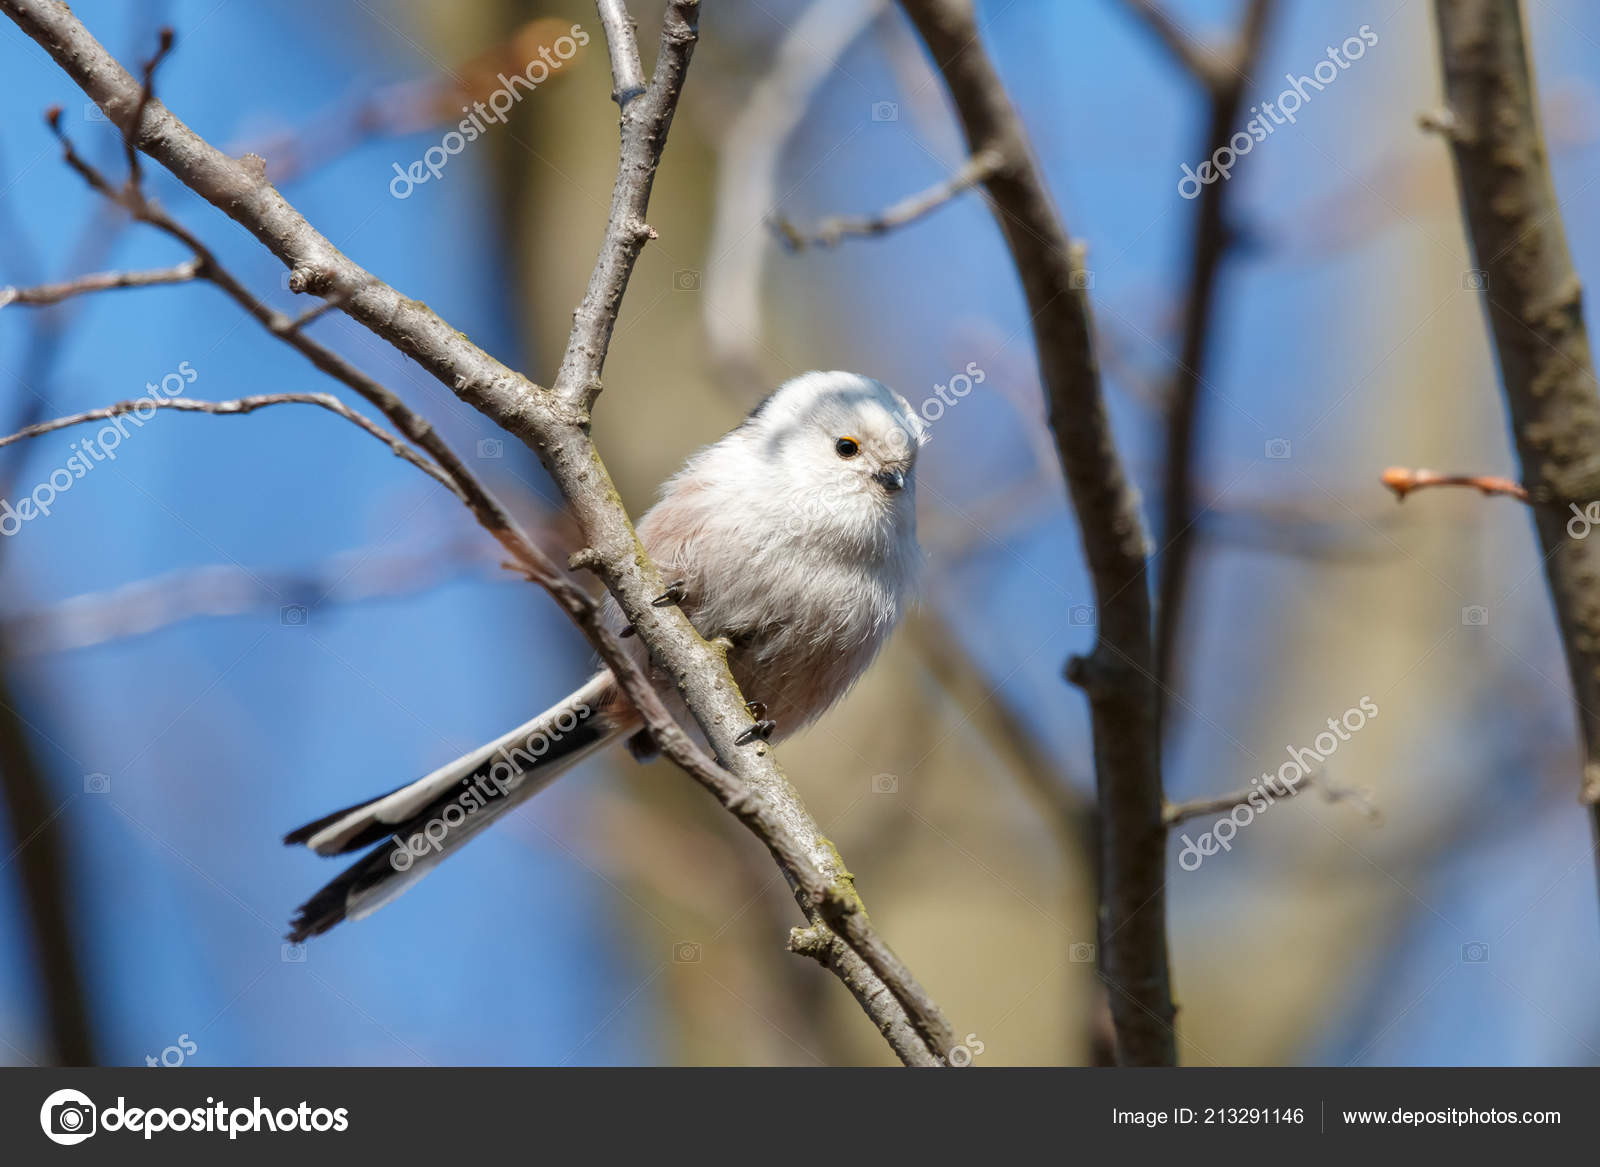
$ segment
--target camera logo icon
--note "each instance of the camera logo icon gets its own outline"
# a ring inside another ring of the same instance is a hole
[[[1488,942],[1477,942],[1469,942],[1463,945],[1461,958],[1464,963],[1488,963],[1490,950]]]
[[[280,623],[287,627],[297,627],[306,625],[308,618],[308,608],[304,605],[286,605],[280,608]]]
[[[1069,275],[1069,287],[1075,290],[1093,290],[1095,286],[1095,273],[1091,270],[1080,268],[1074,268]]]
[[[488,438],[477,441],[477,458],[488,460],[501,459],[504,455],[504,445],[503,440],[495,438]]]
[[[100,106],[93,102],[87,102],[84,107],[83,114],[85,121],[106,123],[110,120]]]
[[[1291,458],[1291,444],[1289,440],[1284,438],[1269,439],[1265,444],[1265,457],[1274,460],[1287,460]]]
[[[872,792],[876,794],[893,794],[898,792],[899,785],[897,776],[889,773],[880,773],[872,777],[870,787]]]
[[[1093,963],[1096,957],[1096,947],[1093,943],[1079,942],[1071,945],[1069,949],[1069,961],[1076,963]]]
[[[1084,604],[1072,605],[1068,610],[1068,616],[1069,624],[1076,626],[1092,626],[1095,622],[1095,609],[1093,605]]]
[[[1461,623],[1465,626],[1486,626],[1489,622],[1489,613],[1487,607],[1480,605],[1471,605],[1461,608]]]
[[[701,287],[701,274],[698,270],[690,269],[682,269],[674,272],[673,277],[673,289],[679,291],[698,291]]]
[[[302,944],[290,942],[281,945],[281,961],[285,963],[304,963],[308,957],[306,947]]]
[[[1488,285],[1488,276],[1486,271],[1475,269],[1464,272],[1462,280],[1462,286],[1464,290],[1475,291],[1485,290]]]
[[[84,783],[84,791],[88,794],[106,794],[110,792],[111,780],[108,774],[100,772],[85,774]]]
[[[885,101],[872,103],[871,110],[871,121],[876,122],[894,122],[899,120],[899,108],[897,103]]]
[[[688,942],[679,942],[674,944],[672,954],[673,961],[677,963],[697,963],[701,961],[702,949],[700,943]]]
[[[97,1110],[94,1103],[84,1094],[74,1089],[61,1089],[48,1096],[41,1107],[40,1122],[45,1135],[52,1141],[61,1145],[77,1145],[97,1132]]]

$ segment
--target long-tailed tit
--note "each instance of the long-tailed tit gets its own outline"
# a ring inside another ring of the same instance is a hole
[[[638,525],[639,536],[670,587],[657,602],[681,605],[701,635],[730,641],[729,666],[758,721],[739,741],[786,735],[813,720],[841,697],[874,659],[906,606],[921,557],[915,534],[914,465],[926,429],[907,401],[877,381],[849,372],[811,372],[788,381],[756,407],[740,426],[690,458]],[[649,753],[648,731],[604,668],[565,700],[497,740],[391,793],[327,815],[286,835],[286,844],[303,843],[321,856],[373,849],[299,907],[289,935],[296,942],[372,912],[400,894],[466,841],[604,744],[623,736],[640,756]],[[627,635],[626,623],[608,598],[611,626]],[[673,693],[674,715],[690,723]]]

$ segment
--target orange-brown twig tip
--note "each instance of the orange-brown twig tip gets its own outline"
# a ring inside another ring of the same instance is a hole
[[[1411,491],[1429,487],[1466,487],[1475,489],[1486,496],[1498,495],[1515,498],[1524,502],[1529,502],[1528,491],[1519,483],[1506,477],[1487,475],[1444,474],[1426,469],[1413,470],[1401,467],[1390,467],[1383,472],[1380,480],[1402,500]]]
[[[1389,467],[1382,473],[1381,480],[1384,485],[1395,493],[1398,500],[1402,501],[1409,492],[1417,486],[1417,474],[1411,470],[1403,467]]]
[[[163,53],[170,51],[175,39],[174,29],[170,26],[164,26],[159,29],[158,38],[159,51]]]
[[[58,130],[63,110],[61,104],[52,104],[45,110],[45,119],[47,124],[52,131]]]

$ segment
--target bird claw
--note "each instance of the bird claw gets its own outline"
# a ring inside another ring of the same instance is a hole
[[[652,606],[659,608],[681,604],[687,593],[686,588],[686,580],[678,579],[669,583],[666,590],[651,601]]]
[[[769,719],[762,719],[757,721],[740,734],[735,740],[734,745],[739,746],[748,744],[757,740],[768,741],[776,728],[776,721]]]
[[[745,702],[745,707],[750,716],[757,721],[761,721],[766,720],[766,707],[764,703],[754,700]]]

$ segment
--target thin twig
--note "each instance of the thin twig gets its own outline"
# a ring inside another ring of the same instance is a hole
[[[338,300],[331,298],[306,310],[289,322],[283,330],[283,335],[288,336],[293,335],[324,315],[339,308],[340,304]]]
[[[159,30],[157,52],[143,65],[141,92],[135,115],[123,133],[124,150],[128,169],[128,188],[130,192],[137,191],[141,188],[141,172],[139,148],[136,139],[137,128],[142,124],[145,111],[153,96],[153,79],[156,70],[172,49],[174,42],[174,33],[171,27],[163,27]]]
[[[272,308],[249,291],[198,237],[135,188],[116,189],[93,165],[83,158],[61,128],[58,106],[47,113],[47,123],[62,145],[64,161],[92,188],[139,220],[175,238],[194,254],[198,277],[216,285],[273,335],[301,353],[318,369],[337,379],[376,406],[404,436],[430,454],[445,477],[439,479],[471,509],[480,522],[521,564],[521,549],[527,540],[501,504],[476,478],[438,432],[389,389],[356,368],[332,350],[301,334],[304,326],[330,307],[342,307],[349,294],[337,291],[296,319]]]
[[[574,314],[573,327],[551,390],[559,399],[578,410],[587,411],[601,390],[601,374],[621,301],[621,293],[646,242],[657,237],[646,221],[649,197],[697,35],[698,0],[675,0],[669,3],[655,69],[647,88],[635,100],[619,101],[621,129],[618,169],[604,238],[584,296]],[[614,32],[623,38],[623,44],[612,48],[613,65],[621,56],[625,72],[614,78],[619,95],[637,80],[638,54],[624,4],[616,0],[610,20],[606,3],[599,7],[608,37]]]
[[[824,219],[809,231],[797,227],[785,218],[777,217],[771,221],[772,227],[789,250],[797,252],[812,246],[828,248],[836,246],[847,236],[876,236],[915,222],[992,176],[1003,163],[1002,157],[995,151],[981,151],[966,161],[954,175],[873,215],[864,217],[834,216]]]
[[[596,0],[597,11],[606,37],[613,80],[612,97],[620,110],[624,110],[633,98],[645,92],[646,86],[636,38],[636,24],[622,0]]]
[[[1230,814],[1237,807],[1250,805],[1251,797],[1279,800],[1291,798],[1311,788],[1315,783],[1315,774],[1307,774],[1292,786],[1275,778],[1222,796],[1166,805],[1162,819],[1168,830],[1195,818]]]
[[[291,128],[250,135],[228,146],[228,152],[237,156],[256,154],[265,160],[270,181],[279,186],[296,181],[376,140],[401,137],[455,124],[468,104],[487,101],[504,82],[498,78],[501,72],[521,72],[528,67],[533,38],[568,23],[552,16],[535,17],[507,33],[503,39],[472,56],[435,64],[439,75],[392,83],[344,95]],[[554,73],[553,83],[570,73]]]
[[[147,409],[166,409],[226,416],[247,414],[266,407],[283,404],[310,404],[323,408],[351,422],[388,447],[392,452],[452,490],[454,485],[442,469],[400,439],[333,396],[325,393],[271,393],[221,401],[211,401],[182,397],[147,397],[119,402],[109,406],[35,423],[0,439],[0,447],[77,425],[106,420]]]
[[[1475,488],[1485,496],[1507,496],[1526,503],[1531,502],[1527,489],[1514,480],[1500,476],[1444,474],[1425,469],[1410,469],[1402,467],[1389,467],[1381,476],[1382,483],[1396,494],[1397,500],[1403,500],[1412,491],[1434,487],[1450,486]]]
[[[138,271],[118,271],[88,274],[70,280],[27,287],[6,287],[0,290],[0,308],[13,304],[35,306],[56,304],[75,296],[108,290],[176,284],[194,281],[199,273],[199,262],[191,260],[171,267]]]
[[[1124,0],[1124,4],[1142,21],[1158,41],[1174,58],[1183,70],[1208,89],[1215,89],[1223,80],[1233,63],[1225,59],[1219,59],[1218,54],[1188,34],[1157,0]]]
[[[1237,808],[1247,806],[1258,811],[1262,808],[1260,800],[1266,798],[1266,805],[1293,797],[1315,788],[1326,803],[1352,802],[1363,816],[1374,825],[1382,821],[1382,815],[1369,790],[1337,784],[1329,780],[1325,772],[1318,770],[1307,773],[1292,786],[1273,775],[1263,775],[1264,780],[1226,795],[1168,805],[1163,818],[1169,830],[1191,819],[1231,814]]]

